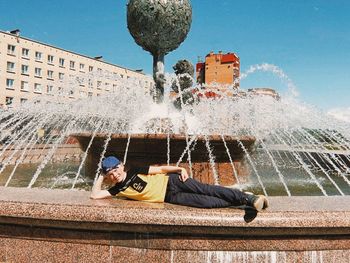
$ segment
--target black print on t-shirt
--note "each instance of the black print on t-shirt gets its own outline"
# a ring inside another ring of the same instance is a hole
[[[141,177],[136,176],[131,185],[131,187],[135,190],[140,193],[144,190],[147,184],[147,183],[140,178]]]

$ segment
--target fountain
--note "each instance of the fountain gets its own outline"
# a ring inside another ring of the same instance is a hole
[[[349,207],[350,137],[348,124],[335,121],[313,108],[287,97],[277,100],[271,97],[260,97],[247,92],[243,95],[232,87],[232,98],[223,94],[214,99],[203,97],[199,103],[192,105],[183,104],[181,111],[174,110],[165,92],[176,78],[163,73],[164,55],[178,46],[184,39],[190,27],[191,11],[188,0],[130,0],[128,7],[129,28],[136,41],[154,56],[156,92],[146,95],[137,80],[120,80],[121,85],[117,93],[68,104],[48,103],[27,104],[0,114],[0,141],[4,141],[0,149],[0,178],[2,183],[0,199],[0,242],[6,250],[0,251],[0,261],[41,261],[56,257],[63,261],[104,261],[209,262],[252,262],[339,261],[350,256],[350,211]],[[204,182],[216,183],[264,193],[270,196],[271,208],[266,212],[258,214],[245,209],[224,209],[204,210],[164,204],[149,204],[124,200],[89,200],[89,192],[76,189],[89,190],[98,173],[102,158],[109,154],[116,154],[128,164],[148,164],[157,163],[186,165],[192,176]],[[241,80],[258,70],[273,72],[292,89],[292,81],[276,66],[264,64],[254,66],[241,76]],[[82,151],[74,147],[61,149],[67,139],[72,134],[81,142]],[[177,28],[177,22],[181,26],[173,41],[166,37],[172,24]],[[163,17],[169,26],[162,36],[162,21],[148,22],[153,17]],[[38,128],[48,131],[44,138],[38,136]],[[151,30],[143,43],[143,27]],[[193,90],[200,93],[206,91],[197,85]],[[76,190],[43,189],[39,188],[72,188]],[[146,43],[155,42],[163,44],[154,46]],[[30,172],[30,176],[20,176],[25,172]],[[8,186],[24,186],[28,188],[16,188]],[[36,163],[26,167],[28,162]],[[74,83],[67,90],[74,88]]]
[[[85,152],[88,148],[87,167],[91,177],[95,176],[102,152],[107,155],[123,156],[127,148],[128,165],[169,164],[178,165],[184,156],[183,152],[187,155],[188,165],[182,165],[191,169],[191,175],[203,182],[219,184],[218,174],[220,174],[220,183],[224,185],[231,185],[237,182],[232,175],[232,163],[234,162],[236,167],[242,167],[241,162],[244,152],[238,143],[241,142],[246,149],[250,150],[255,140],[254,136],[225,136],[213,134],[194,134],[192,139],[196,141],[196,146],[189,152],[190,143],[189,132],[186,127],[185,117],[183,117],[184,124],[181,128],[181,134],[170,131],[173,127],[171,119],[167,116],[163,118],[156,117],[143,125],[157,127],[151,133],[147,131],[141,134],[130,133],[126,134],[96,134],[92,140],[90,133],[80,134],[74,134]],[[170,1],[147,1],[131,0],[127,6],[127,16],[128,28],[136,43],[153,55],[153,74],[155,85],[153,96],[155,103],[162,103],[164,98],[164,85],[166,80],[164,73],[164,56],[179,46],[185,39],[190,29],[192,18],[192,10],[188,0]],[[210,147],[216,163],[221,163],[216,169],[210,169],[214,165],[207,162],[208,158],[203,153],[207,152]],[[240,169],[234,169],[236,176],[244,171]],[[108,148],[102,146],[108,137]],[[227,153],[228,148],[231,152],[229,160]]]

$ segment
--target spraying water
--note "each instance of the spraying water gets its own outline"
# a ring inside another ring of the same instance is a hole
[[[295,97],[297,93],[294,84],[284,72],[273,64],[254,65],[241,75],[240,82],[256,71],[271,72],[285,83],[293,96],[289,97],[283,96],[279,99],[269,96],[262,96],[246,91],[236,89],[234,85],[218,89],[217,84],[210,86],[192,86],[192,92],[201,99],[195,104],[185,104],[179,92],[182,108],[179,112],[172,104],[178,98],[166,96],[162,105],[154,103],[145,84],[136,79],[122,79],[119,75],[108,76],[90,72],[75,79],[67,79],[55,95],[41,98],[40,102],[27,102],[21,106],[0,113],[0,179],[7,186],[23,171],[19,169],[40,145],[41,154],[45,156],[36,167],[33,174],[29,175],[27,187],[37,186],[39,178],[48,176],[46,172],[56,162],[55,157],[58,148],[68,140],[70,134],[81,133],[92,133],[90,145],[80,157],[69,188],[80,189],[79,182],[93,182],[94,178],[90,180],[84,177],[84,165],[95,137],[100,133],[107,134],[95,178],[99,172],[100,165],[113,134],[125,134],[127,141],[123,158],[126,162],[133,134],[165,134],[167,141],[166,163],[170,164],[171,154],[174,150],[171,146],[172,135],[183,134],[186,144],[176,165],[180,164],[186,155],[192,177],[193,175],[192,152],[197,146],[198,138],[204,138],[207,159],[213,174],[215,183],[220,183],[220,174],[218,173],[215,152],[210,137],[218,135],[231,168],[232,176],[240,188],[257,188],[267,195],[276,193],[270,189],[269,183],[276,180],[282,188],[277,194],[297,195],[300,191],[295,189],[294,182],[307,189],[303,194],[342,195],[350,194],[349,186],[350,148],[350,124],[338,121],[315,108],[299,102]],[[77,94],[80,84],[95,79],[113,78],[120,84],[107,94],[91,98],[81,98],[73,102],[67,102],[67,97],[73,93]],[[243,176],[237,173],[239,169],[233,159],[234,155],[226,142],[226,136],[249,136],[255,138],[255,150],[246,149],[243,143],[238,140],[239,144],[245,154],[247,173]],[[166,85],[168,86],[175,81],[176,76],[166,73]],[[64,176],[56,175],[49,187],[58,185],[59,178],[68,179]],[[215,91],[215,98],[205,96],[208,90]],[[40,138],[36,132],[41,129],[45,130],[45,136]],[[72,175],[68,170],[61,173]],[[171,89],[165,86],[165,92]]]

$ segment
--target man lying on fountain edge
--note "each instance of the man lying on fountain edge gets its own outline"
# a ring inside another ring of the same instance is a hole
[[[203,184],[189,177],[185,168],[173,166],[155,166],[133,167],[126,171],[122,162],[114,156],[109,156],[102,160],[102,171],[95,183],[92,189],[91,198],[96,199],[108,198],[116,195],[139,201],[156,202],[163,202],[194,207],[205,208],[215,208],[244,205],[257,211],[260,211],[268,207],[268,201],[266,197],[262,195],[255,195],[251,193],[246,193],[239,190],[215,185]],[[106,183],[114,186],[106,190],[102,190],[102,183]]]

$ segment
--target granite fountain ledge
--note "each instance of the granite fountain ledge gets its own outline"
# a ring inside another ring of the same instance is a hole
[[[240,253],[252,253],[256,251],[274,251],[288,255],[299,252],[299,257],[309,251],[325,251],[332,258],[336,255],[350,257],[350,197],[270,197],[271,207],[267,210],[256,215],[251,211],[233,208],[219,209],[199,209],[167,204],[156,204],[117,199],[101,200],[89,200],[89,192],[81,191],[11,188],[0,187],[0,243],[1,247],[0,258],[11,261],[11,255],[18,253],[31,253],[35,250],[43,248],[41,244],[51,251],[57,251],[71,246],[79,248],[68,262],[77,258],[102,259],[98,251],[114,258],[114,252],[123,257],[137,256],[142,251],[147,251],[147,260],[156,262],[171,255],[179,262],[187,262],[182,258],[184,251],[190,252],[194,262],[204,261],[203,252],[208,258],[208,253],[228,253],[231,257]],[[24,252],[13,248],[26,245],[29,250]],[[37,251],[40,260],[46,258],[44,252]],[[90,252],[86,255],[81,253],[88,250],[96,251],[96,255]]]

